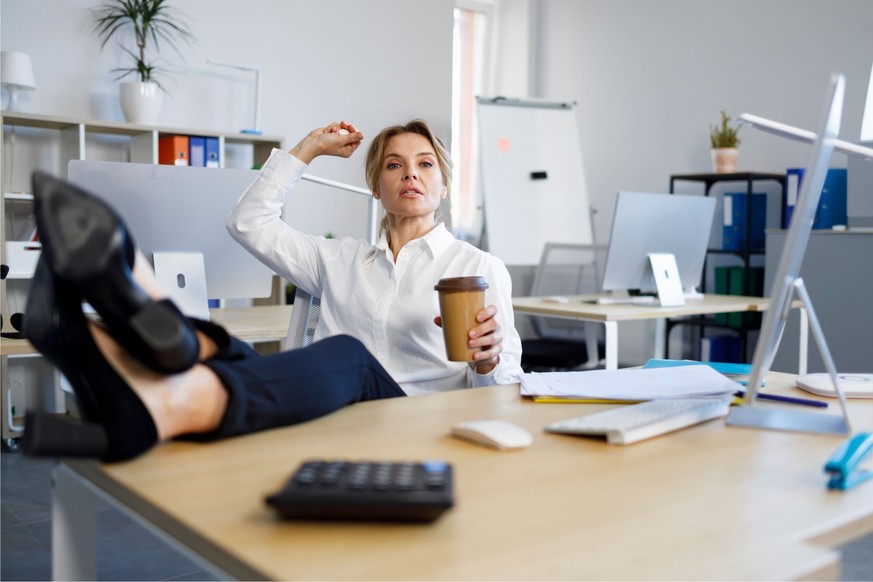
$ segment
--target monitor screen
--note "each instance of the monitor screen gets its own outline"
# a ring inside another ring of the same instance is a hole
[[[271,293],[273,272],[231,238],[225,227],[225,219],[236,202],[259,173],[255,170],[229,169],[130,163],[74,160],[69,163],[68,174],[70,182],[107,201],[123,218],[139,247],[148,258],[155,252],[198,252],[203,254],[207,296],[212,299],[234,299],[266,297]]]
[[[694,292],[700,283],[716,207],[716,198],[706,196],[651,193],[622,191],[618,192],[604,271],[602,287],[604,291],[627,291],[656,292],[656,287],[648,257],[648,253],[669,253],[674,254],[683,288],[687,293]]]
[[[873,141],[873,68],[872,66],[868,85],[864,111],[862,121],[860,136],[860,141]]]

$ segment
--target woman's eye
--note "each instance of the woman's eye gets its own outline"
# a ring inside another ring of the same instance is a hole
[[[389,169],[396,169],[400,167],[401,166],[397,163],[395,162],[391,162],[387,164],[386,168]]]
[[[428,161],[422,162],[422,167],[429,168],[433,167],[433,163]]]

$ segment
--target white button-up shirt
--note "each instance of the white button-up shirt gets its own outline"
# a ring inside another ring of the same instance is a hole
[[[258,177],[242,196],[226,221],[228,230],[235,239],[277,273],[312,295],[321,297],[321,311],[314,338],[318,340],[338,334],[349,334],[363,342],[408,395],[413,395],[468,387],[519,382],[521,375],[521,341],[515,328],[511,299],[511,280],[504,264],[496,257],[453,237],[441,223],[423,237],[409,242],[401,250],[395,262],[384,234],[374,247],[365,241],[348,237],[333,239],[305,234],[290,227],[280,218],[286,197],[308,165],[286,152],[275,148]],[[480,376],[465,363],[447,361],[442,331],[432,320],[439,312],[438,294],[433,288],[441,278],[482,275],[489,284],[484,304],[497,306],[496,320],[504,338],[499,363],[492,372]]]

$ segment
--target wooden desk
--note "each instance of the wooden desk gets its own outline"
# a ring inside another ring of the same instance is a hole
[[[873,531],[873,483],[842,493],[827,490],[822,466],[843,438],[727,427],[721,419],[626,447],[608,445],[598,440],[542,432],[548,422],[605,409],[608,405],[536,404],[519,397],[517,384],[416,397],[360,403],[307,423],[205,445],[179,442],[161,445],[133,462],[105,465],[90,461],[65,461],[55,470],[54,578],[94,578],[93,559],[94,503],[88,508],[88,492],[98,490],[223,575],[246,579],[365,580],[644,580],[767,580],[838,577],[840,556],[831,548]],[[374,460],[442,459],[454,464],[456,479],[456,506],[432,524],[384,524],[280,521],[262,500],[279,489],[300,461],[317,457]],[[535,438],[525,451],[497,452],[447,436],[452,423],[475,418],[502,418],[525,426]],[[850,411],[857,427],[873,426],[873,401],[851,400]],[[801,394],[788,384],[794,376],[770,374],[767,391]]]
[[[292,306],[288,305],[271,305],[235,308],[214,308],[210,310],[212,320],[224,326],[230,334],[235,336],[242,340],[254,343],[281,340],[286,338]],[[29,355],[38,353],[28,340],[17,340],[3,338],[0,344],[0,355],[4,356],[17,355]]]
[[[769,304],[769,299],[760,297],[705,294],[700,298],[686,300],[685,306],[673,307],[661,307],[657,305],[623,304],[600,305],[593,302],[599,295],[587,295],[567,296],[567,303],[550,302],[544,297],[514,297],[512,300],[514,312],[532,315],[539,315],[601,323],[605,326],[605,349],[606,369],[616,369],[618,365],[618,322],[655,319],[662,324],[665,318],[748,311],[753,312],[765,311]],[[806,358],[808,343],[806,309],[801,309],[800,360],[799,374],[806,374]],[[663,358],[663,329],[659,328],[656,337],[655,357]]]
[[[245,341],[253,343],[282,340],[286,338],[292,306],[288,305],[274,306],[270,305],[239,308],[218,308],[210,310],[212,320],[223,325],[233,335]],[[2,416],[0,435],[13,449],[23,427],[23,418],[11,418],[11,410],[6,401],[11,396],[5,388],[10,386],[9,379],[8,356],[31,357],[40,355],[28,340],[1,339],[0,344],[0,387],[4,387],[0,392],[0,409]],[[63,409],[63,399],[56,387],[57,382],[49,380],[45,386],[33,392],[39,396],[32,399],[31,405],[50,410]]]

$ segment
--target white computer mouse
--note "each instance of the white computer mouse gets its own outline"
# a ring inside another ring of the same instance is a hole
[[[515,424],[502,420],[490,419],[492,420],[478,420],[459,422],[452,427],[451,435],[478,444],[502,450],[522,449],[530,445],[533,439],[530,433],[525,429]]]
[[[562,296],[547,296],[542,299],[544,303],[557,303],[564,304],[569,303],[568,297]]]

